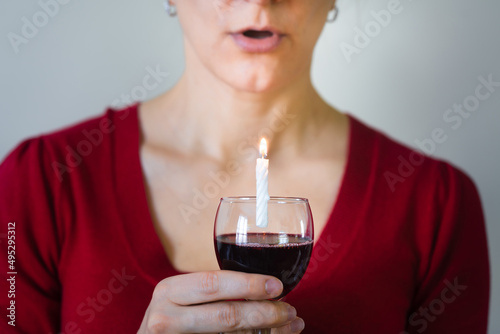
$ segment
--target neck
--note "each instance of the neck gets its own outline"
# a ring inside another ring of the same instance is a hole
[[[237,90],[213,75],[202,65],[187,67],[184,74],[174,88],[161,97],[158,112],[163,115],[161,122],[167,128],[177,132],[176,138],[177,148],[185,152],[210,156],[217,160],[228,160],[243,145],[257,148],[261,137],[265,137],[271,142],[270,151],[277,150],[281,146],[297,146],[305,131],[313,123],[325,117],[331,110],[314,89],[308,72],[299,76],[286,86],[263,92],[252,92]],[[178,129],[182,129],[182,133],[178,133]]]

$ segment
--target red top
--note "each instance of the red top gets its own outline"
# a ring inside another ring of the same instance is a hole
[[[61,131],[26,141],[14,150],[0,167],[0,243],[1,250],[0,271],[4,278],[0,280],[1,301],[0,332],[47,333],[136,333],[150,300],[154,287],[160,280],[179,273],[172,266],[154,229],[146,197],[139,155],[140,132],[136,105],[121,111],[109,111],[103,116]],[[489,268],[484,220],[477,191],[470,179],[449,164],[419,155],[351,118],[350,145],[347,167],[338,197],[326,227],[315,243],[310,266],[299,285],[285,300],[295,306],[307,325],[304,333],[380,333],[473,334],[486,333],[489,295]],[[15,249],[15,257],[9,264],[7,257],[9,242]]]

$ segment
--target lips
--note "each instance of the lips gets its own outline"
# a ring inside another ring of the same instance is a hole
[[[266,27],[260,28],[249,27],[232,34],[231,35],[237,46],[242,50],[246,52],[253,53],[263,53],[270,52],[277,48],[281,42],[283,34],[275,29]]]

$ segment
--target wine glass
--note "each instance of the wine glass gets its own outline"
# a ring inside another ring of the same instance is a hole
[[[279,300],[286,296],[299,282],[304,274],[308,265],[313,246],[314,235],[313,228],[313,219],[308,200],[304,198],[278,197],[271,197],[268,201],[267,224],[256,225],[256,197],[225,197],[220,200],[215,220],[214,237],[215,248],[219,265],[222,270],[231,270],[249,273],[254,273],[275,276],[283,282],[283,293],[274,300]],[[252,332],[257,334],[271,333],[271,329],[259,329]]]

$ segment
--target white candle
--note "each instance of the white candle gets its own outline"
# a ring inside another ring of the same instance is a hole
[[[270,160],[266,159],[267,153],[267,141],[263,137],[260,143],[260,158],[257,159],[256,164],[256,186],[256,225],[259,227],[267,227],[268,223],[268,200],[270,199],[268,191],[268,175],[269,161]]]

